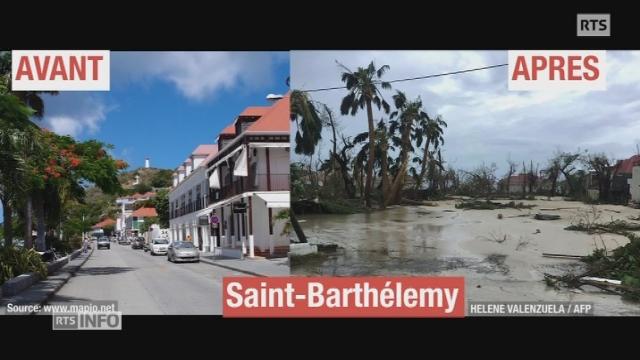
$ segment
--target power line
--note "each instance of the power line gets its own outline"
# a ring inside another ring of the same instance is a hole
[[[483,70],[507,66],[507,62],[502,64],[498,64],[476,68],[455,71],[443,73],[421,76],[409,78],[399,79],[387,81],[387,83],[393,83],[426,79],[445,76],[466,73]],[[309,93],[310,92],[316,92],[333,90],[342,89],[346,89],[346,86],[336,86],[338,87],[317,88],[319,89],[301,90],[301,91]]]

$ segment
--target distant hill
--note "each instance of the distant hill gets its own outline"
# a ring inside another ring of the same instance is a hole
[[[145,192],[160,188],[166,188],[172,186],[172,179],[173,169],[145,168],[139,168],[128,172],[124,172],[119,175],[119,179],[124,189],[134,192]],[[139,184],[135,185],[136,175],[138,175],[140,180]]]

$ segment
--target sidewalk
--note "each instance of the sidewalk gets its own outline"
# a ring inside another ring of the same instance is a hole
[[[258,257],[254,259],[247,258],[243,259],[228,258],[217,256],[212,253],[201,253],[200,260],[201,262],[225,268],[231,270],[248,274],[249,275],[264,277],[273,276],[290,276],[290,271],[288,262],[288,258],[281,258],[269,259]]]
[[[16,305],[42,305],[53,295],[74,275],[93,253],[95,247],[93,247],[86,253],[82,253],[59,270],[45,279],[38,282],[23,291],[12,297],[4,297],[0,299],[0,315],[8,315],[25,314],[23,313],[17,313],[7,312],[7,307],[9,304]]]

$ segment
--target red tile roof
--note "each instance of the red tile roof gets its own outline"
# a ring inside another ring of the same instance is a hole
[[[221,135],[235,135],[235,123],[233,123],[231,124],[225,128],[224,128],[220,134]]]
[[[192,153],[192,155],[208,156],[212,153],[213,153],[217,152],[218,148],[219,147],[215,144],[202,144],[197,147]]]
[[[619,161],[614,166],[614,173],[615,175],[622,174],[631,174],[634,166],[640,166],[640,155],[635,155],[627,159]]]
[[[251,106],[253,107],[248,107],[239,115],[242,116],[249,116],[253,117],[255,116],[259,117],[264,115],[271,110],[271,106]]]
[[[157,213],[155,208],[149,207],[141,207],[133,212],[131,216],[138,217],[157,217]]]
[[[116,221],[110,218],[107,218],[97,223],[91,228],[96,229],[107,227],[115,224],[116,222]]]
[[[290,101],[289,94],[288,94],[271,106],[271,110],[254,122],[246,131],[247,133],[270,132],[277,132],[290,133]]]

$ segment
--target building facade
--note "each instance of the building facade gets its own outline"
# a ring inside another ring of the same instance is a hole
[[[207,155],[202,161],[192,156],[177,168],[174,174],[174,187],[170,193],[170,224],[172,241],[191,241],[202,250],[214,252],[219,255],[238,258],[260,256],[286,256],[289,248],[289,238],[284,232],[289,206],[289,125],[290,121],[289,100],[288,94],[270,106],[248,107],[218,135],[216,151]]]

